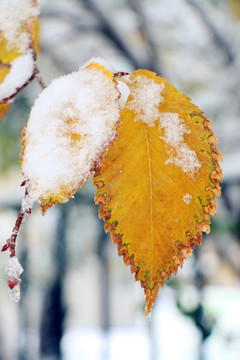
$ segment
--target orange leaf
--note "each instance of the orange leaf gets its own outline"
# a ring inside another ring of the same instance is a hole
[[[184,259],[192,253],[195,244],[200,245],[203,231],[210,232],[209,214],[215,216],[216,212],[215,195],[221,195],[218,180],[222,181],[222,174],[218,162],[222,157],[213,143],[217,140],[209,128],[210,122],[195,105],[191,103],[189,98],[178,91],[164,79],[147,70],[138,70],[131,75],[128,82],[130,93],[125,107],[122,111],[121,119],[122,123],[116,140],[111,146],[103,163],[94,176],[94,182],[97,187],[95,202],[100,205],[99,216],[105,219],[105,230],[110,231],[113,242],[118,245],[118,254],[123,256],[125,264],[131,266],[131,271],[135,273],[136,280],[140,280],[146,296],[146,314],[149,314],[158,292],[159,286],[163,286],[165,278],[169,278],[172,273],[176,273],[178,266],[182,266]]]

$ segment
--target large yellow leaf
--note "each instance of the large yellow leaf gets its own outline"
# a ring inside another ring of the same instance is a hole
[[[183,264],[184,259],[191,254],[195,244],[200,245],[203,231],[210,232],[209,214],[215,216],[216,212],[215,195],[220,195],[220,187],[218,181],[222,181],[222,174],[218,162],[222,158],[214,144],[217,140],[209,128],[210,122],[196,106],[191,103],[189,98],[178,91],[164,79],[147,70],[138,70],[131,75],[128,82],[130,93],[125,107],[122,111],[121,119],[122,123],[116,141],[112,144],[102,165],[95,174],[94,182],[97,187],[95,202],[100,205],[99,216],[105,219],[105,230],[110,232],[114,243],[118,245],[118,253],[124,257],[125,264],[131,266],[131,271],[136,273],[135,278],[140,281],[146,296],[146,314],[149,314],[160,286],[164,285],[164,278],[169,278],[172,273],[176,273],[178,266]]]

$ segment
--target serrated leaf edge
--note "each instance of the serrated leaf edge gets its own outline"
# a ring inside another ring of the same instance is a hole
[[[213,193],[214,197],[208,199],[208,204],[203,206],[203,216],[204,222],[196,224],[196,235],[186,234],[190,236],[188,245],[185,245],[180,242],[176,242],[175,245],[178,250],[178,254],[172,256],[171,262],[168,271],[161,271],[162,282],[155,282],[153,288],[149,288],[148,283],[137,278],[139,267],[134,262],[134,258],[129,256],[127,245],[122,244],[122,234],[115,232],[116,224],[111,221],[111,209],[108,208],[108,193],[107,188],[105,193],[95,195],[95,204],[99,205],[99,218],[104,218],[104,228],[106,233],[109,232],[111,236],[113,243],[117,245],[118,255],[123,257],[124,264],[130,267],[131,273],[135,273],[135,280],[140,282],[141,286],[144,290],[146,303],[145,310],[145,315],[147,316],[151,313],[152,307],[158,294],[159,287],[163,287],[165,278],[169,279],[172,273],[176,274],[179,266],[182,266],[184,261],[188,255],[191,256],[195,245],[201,246],[202,236],[202,232],[210,233],[210,215],[215,216],[216,214],[216,203],[215,196],[221,196],[221,188],[219,182],[222,182],[223,178],[222,171],[218,162],[218,161],[222,161],[222,155],[214,144],[217,143],[217,139],[212,130],[208,127],[212,125],[210,120],[201,113],[192,112],[191,116],[199,115],[203,117],[205,130],[209,131],[210,135],[207,140],[211,148],[211,158],[213,165],[213,169],[210,175],[210,179],[214,186],[208,186],[204,189]],[[99,189],[104,188],[104,182],[100,180],[93,183]],[[95,169],[95,177],[100,176],[101,166]]]

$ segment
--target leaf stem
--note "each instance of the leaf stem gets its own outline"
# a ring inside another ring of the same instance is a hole
[[[35,62],[34,77],[38,82],[40,86],[42,89],[42,90],[46,88],[46,86],[43,80],[42,76],[38,67],[36,63]]]
[[[15,97],[19,93],[26,87],[28,86],[31,81],[35,78],[35,72],[33,72],[33,73],[29,79],[21,86],[18,88],[16,88],[16,91],[12,94],[6,98],[5,98],[0,101],[0,104],[3,104],[11,102]]]

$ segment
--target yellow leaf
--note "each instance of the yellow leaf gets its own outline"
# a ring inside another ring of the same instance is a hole
[[[7,46],[7,41],[3,36],[1,32],[0,33],[0,61],[5,64],[8,64],[16,58],[22,54],[17,50],[17,48],[9,50]]]
[[[218,181],[222,181],[222,174],[218,162],[222,157],[213,143],[217,140],[209,128],[210,122],[196,106],[191,103],[189,98],[178,91],[164,79],[147,70],[138,70],[131,75],[128,82],[130,93],[125,107],[122,111],[121,118],[122,123],[116,140],[111,146],[102,165],[94,175],[94,182],[97,187],[95,202],[100,205],[99,216],[105,219],[105,230],[110,231],[113,242],[118,245],[118,254],[123,256],[125,264],[131,266],[131,271],[135,273],[136,280],[140,280],[146,296],[146,314],[149,314],[160,286],[164,285],[164,278],[169,278],[172,273],[176,273],[178,266],[182,266],[184,259],[191,254],[195,244],[200,245],[203,231],[210,232],[209,214],[215,216],[216,212],[215,195],[220,195],[220,187]]]
[[[240,0],[229,0],[230,6],[231,9],[234,15],[238,18],[240,18]]]

